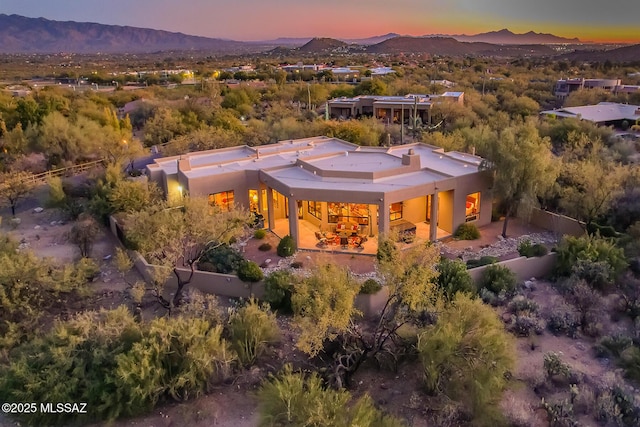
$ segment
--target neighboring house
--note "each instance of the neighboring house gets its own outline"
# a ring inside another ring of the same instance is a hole
[[[356,250],[375,254],[378,234],[395,230],[431,240],[436,240],[451,235],[461,223],[474,222],[479,226],[490,223],[492,202],[490,193],[491,177],[479,168],[482,159],[473,155],[457,152],[445,152],[440,148],[424,144],[412,144],[388,148],[380,147],[361,147],[335,138],[315,137],[255,147],[241,146],[157,159],[147,169],[149,177],[163,189],[168,198],[174,200],[186,191],[189,195],[209,197],[210,203],[225,209],[236,203],[263,217],[265,226],[281,236],[289,234],[296,240],[298,247],[311,248],[335,241],[336,250]]]
[[[541,112],[542,115],[558,118],[574,118],[589,121],[599,125],[613,126],[619,128],[623,128],[635,125],[640,123],[640,106],[608,102],[602,102],[596,105],[592,105],[573,107],[568,107],[555,110],[549,110]]]
[[[431,109],[434,104],[440,102],[451,102],[463,104],[464,100],[464,92],[446,92],[441,95],[410,94],[403,96],[387,96],[363,95],[350,98],[345,97],[332,99],[328,102],[329,116],[335,119],[347,119],[362,116],[371,116],[390,123],[399,123],[404,118],[404,123],[410,123],[410,117],[416,117],[422,123],[431,123]]]
[[[572,92],[585,89],[600,89],[612,92],[613,93],[632,93],[640,91],[640,86],[632,85],[622,85],[621,80],[619,79],[593,79],[576,78],[572,79],[561,79],[557,81],[553,91],[557,99],[562,100],[566,99]]]

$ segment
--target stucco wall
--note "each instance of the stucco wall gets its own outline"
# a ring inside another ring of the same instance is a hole
[[[575,219],[566,216],[560,215],[536,208],[532,210],[529,220],[529,223],[538,227],[549,230],[560,236],[564,235],[581,236],[585,234],[584,224]]]
[[[453,225],[455,220],[454,215],[454,190],[442,192],[438,192],[438,227],[450,233],[454,233]]]
[[[522,257],[517,258],[500,262],[498,264],[508,268],[515,273],[519,282],[522,282],[533,277],[538,278],[546,277],[552,274],[556,262],[557,254],[553,252],[541,257],[534,257],[530,258]],[[474,281],[478,283],[483,271],[489,266],[482,266],[477,268],[469,269],[468,271]]]

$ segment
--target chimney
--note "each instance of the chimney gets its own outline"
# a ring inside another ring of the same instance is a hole
[[[178,161],[178,170],[181,171],[190,171],[191,169],[189,158],[187,158],[183,159],[182,156]]]
[[[408,166],[409,166],[410,170],[420,170],[421,168],[420,160],[420,156],[416,154],[413,148],[410,148],[407,154],[403,154],[402,159],[402,164]]]

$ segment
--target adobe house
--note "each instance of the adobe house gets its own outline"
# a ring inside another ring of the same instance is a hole
[[[491,222],[492,197],[490,193],[491,177],[479,168],[482,158],[459,152],[445,152],[440,148],[421,143],[390,147],[361,147],[336,138],[314,137],[255,147],[243,146],[191,153],[184,155],[157,159],[147,167],[148,176],[162,188],[168,198],[175,198],[186,192],[195,196],[207,196],[212,204],[225,208],[238,204],[263,217],[265,226],[281,237],[288,234],[295,239],[299,248],[318,248],[375,253],[378,235],[392,230],[434,241],[452,234],[461,223],[474,222],[478,227]]]

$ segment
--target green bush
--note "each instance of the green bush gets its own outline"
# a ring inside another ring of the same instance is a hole
[[[204,270],[225,274],[230,274],[234,272],[239,268],[240,264],[244,259],[240,252],[226,244],[212,244],[209,248],[205,250],[198,263],[198,268],[202,269],[203,263],[207,268],[211,268],[211,270]]]
[[[209,322],[203,319],[178,316],[169,318],[163,317],[155,319],[149,324],[149,328],[142,340],[134,344],[131,349],[116,356],[117,367],[111,375],[118,391],[113,396],[114,401],[123,395],[122,402],[137,411],[152,409],[161,398],[170,398],[181,401],[198,396],[212,384],[226,380],[230,374],[235,357],[228,344],[222,337],[222,326],[212,327]]]
[[[609,264],[604,261],[593,261],[586,259],[578,259],[576,263],[572,268],[571,273],[571,277],[573,281],[581,279],[585,281],[590,286],[598,290],[603,291],[607,290],[614,284],[615,278],[615,273]]]
[[[271,250],[272,249],[272,245],[269,243],[263,243],[257,248],[261,251],[266,252]]]
[[[361,286],[359,294],[374,294],[381,290],[382,287],[380,283],[375,280],[376,279],[369,279],[365,280]]]
[[[442,393],[448,398],[460,404],[478,424],[484,424],[489,422],[493,405],[500,400],[502,392],[507,384],[506,375],[514,367],[514,355],[513,338],[505,332],[502,322],[492,308],[464,294],[457,294],[452,302],[439,314],[437,323],[418,336],[417,346],[424,373],[425,385],[428,392],[433,394]]]
[[[291,365],[286,365],[279,375],[271,378],[263,383],[258,392],[259,411],[261,420],[260,425],[279,426],[348,426],[371,427],[400,427],[405,424],[399,420],[384,414],[374,406],[372,400],[366,395],[354,402],[349,392],[343,389],[339,390],[325,388],[321,379],[316,372],[307,377],[301,373],[293,372]]]
[[[549,352],[544,354],[543,362],[543,366],[547,377],[551,378],[560,376],[566,379],[570,378],[572,374],[571,368],[569,365],[562,361],[561,356],[562,353]]]
[[[275,342],[279,336],[279,331],[275,316],[268,307],[262,306],[254,299],[251,299],[248,304],[240,308],[230,315],[229,322],[229,332],[233,349],[235,350],[241,363],[246,366],[254,364],[256,360],[264,351],[266,345]]]
[[[262,229],[259,229],[254,232],[254,238],[260,240],[265,238],[266,236],[266,231]]]
[[[485,288],[495,294],[498,294],[503,291],[508,292],[515,290],[517,279],[515,274],[508,268],[497,264],[493,264],[486,267],[482,273],[480,279],[480,288]]]
[[[617,247],[609,240],[591,236],[574,237],[565,235],[557,249],[558,256],[556,266],[556,274],[560,276],[568,276],[572,273],[573,267],[577,264],[579,260],[586,260],[594,262],[604,262],[608,264],[614,277],[621,273],[627,266],[623,249]]]
[[[282,238],[277,247],[277,252],[278,256],[283,257],[287,257],[292,256],[295,252],[297,248],[294,240],[291,236],[287,235]]]
[[[7,365],[0,368],[0,402],[86,402],[88,414],[55,413],[51,414],[38,412],[20,417],[30,425],[42,425],[84,423],[94,420],[114,419],[122,415],[133,415],[145,409],[128,403],[131,390],[115,382],[118,355],[131,351],[132,347],[143,339],[143,328],[123,305],[117,309],[82,313],[65,322],[57,321],[50,332],[16,349]]]
[[[436,281],[437,286],[443,291],[449,300],[452,300],[457,292],[462,292],[472,294],[476,294],[477,290],[474,282],[467,270],[466,264],[459,260],[451,260],[446,258],[442,258],[437,266],[439,274]]]
[[[468,269],[469,267],[469,269],[492,264],[496,263],[500,260],[498,258],[491,256],[484,256],[479,259],[475,259],[469,260],[466,263]]]
[[[265,278],[265,289],[264,300],[268,302],[273,309],[277,309],[286,313],[292,313],[291,299],[294,283],[294,277],[288,270],[279,270],[273,272]]]
[[[625,350],[633,345],[633,341],[630,337],[623,335],[610,335],[602,338],[594,348],[597,356],[610,358],[613,357],[619,357]]]
[[[529,240],[525,240],[520,243],[518,247],[518,251],[520,256],[524,256],[528,258],[533,257],[540,257],[545,255],[548,253],[548,249],[543,245],[538,243],[532,245]]]
[[[640,383],[640,347],[636,346],[631,346],[626,349],[621,353],[620,358],[620,366],[624,369],[626,377],[632,380],[637,383]]]
[[[553,307],[547,320],[547,326],[550,331],[556,335],[565,334],[571,337],[575,336],[580,325],[580,315],[574,307],[564,302]]]
[[[241,262],[237,270],[237,274],[240,279],[245,282],[253,283],[261,281],[265,277],[261,269],[258,264],[252,261],[245,261],[247,260]]]
[[[457,229],[453,237],[459,240],[475,240],[481,238],[480,232],[474,223],[462,223]]]

